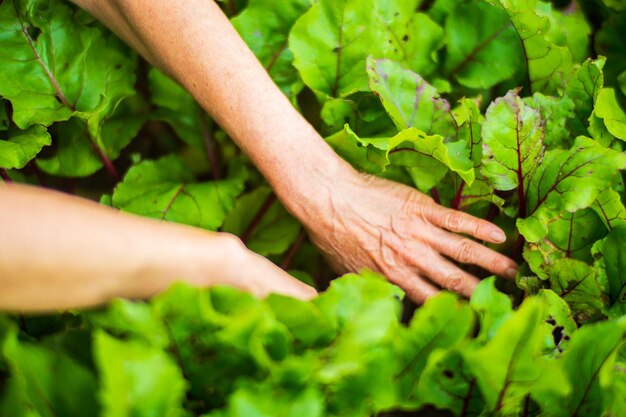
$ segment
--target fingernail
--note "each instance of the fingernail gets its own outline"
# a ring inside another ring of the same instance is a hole
[[[503,231],[499,230],[493,230],[489,235],[492,240],[498,243],[501,243],[505,241],[506,240],[506,236]]]
[[[517,275],[517,271],[518,272],[516,268],[511,268],[507,269],[505,274],[507,278],[511,279],[515,279]]]

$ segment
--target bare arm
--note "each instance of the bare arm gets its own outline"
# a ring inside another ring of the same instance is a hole
[[[464,233],[492,242],[502,242],[506,237],[500,229],[488,222],[437,205],[427,196],[408,187],[360,174],[335,155],[320,136],[292,106],[276,86],[215,3],[210,0],[187,0],[183,3],[164,0],[74,0],[121,36],[148,59],[177,79],[218,122],[249,156],[264,175],[287,208],[303,222],[313,240],[326,255],[336,270],[341,272],[368,267],[383,273],[392,281],[403,287],[414,300],[422,301],[442,288],[452,289],[467,296],[471,294],[479,280],[448,261],[447,257],[478,265],[497,274],[510,277],[515,274],[515,262],[475,242],[454,233]]]
[[[225,284],[235,286],[262,296],[273,291],[303,298],[315,296],[315,290],[292,278],[265,259],[246,250],[238,239],[231,235],[206,232],[199,229],[128,215],[92,202],[60,193],[26,186],[0,184],[0,280],[2,287],[0,294],[0,310],[30,312],[93,306],[104,303],[114,297],[145,298],[160,292],[176,280],[184,280],[198,286]]]

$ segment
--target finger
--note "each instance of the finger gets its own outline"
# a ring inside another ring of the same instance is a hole
[[[390,279],[390,281],[394,283],[404,290],[407,296],[414,302],[418,304],[422,304],[429,298],[435,295],[439,292],[439,289],[429,283],[422,277],[418,273],[409,272],[403,277],[396,276],[394,280]]]
[[[502,277],[514,279],[517,273],[518,266],[514,261],[503,255],[485,246],[466,238],[454,234],[441,231],[433,240],[432,244],[436,250],[440,253],[465,264],[473,264]]]
[[[461,211],[450,209],[435,205],[427,211],[428,220],[438,226],[453,232],[467,234],[475,237],[480,240],[484,240],[494,243],[503,243],[506,239],[505,233],[498,227],[490,222],[475,217]]]
[[[310,300],[318,295],[317,291],[312,287],[300,281],[276,266],[271,261],[259,256],[255,256],[256,263],[255,268],[255,273],[250,275],[263,278],[261,279],[248,280],[248,290],[259,297],[263,298],[273,293],[289,296],[303,300]]]
[[[420,269],[427,278],[444,288],[455,292],[469,298],[480,281],[479,279],[464,271],[436,253],[429,257],[429,262],[424,263],[416,266]]]

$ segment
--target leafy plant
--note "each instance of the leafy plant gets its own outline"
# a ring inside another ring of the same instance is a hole
[[[276,296],[263,301],[227,288],[196,290],[179,285],[146,304],[117,300],[103,310],[38,318],[2,318],[0,415],[211,416],[366,416],[381,415],[626,416],[626,268],[621,250],[626,243],[623,173],[626,168],[626,52],[623,40],[626,8],[621,1],[420,0],[249,0],[224,3],[234,25],[279,86],[340,155],[358,169],[414,186],[443,204],[494,221],[508,231],[510,243],[496,248],[523,263],[514,287],[487,277],[468,303],[444,292],[418,309],[410,320],[401,321],[401,290],[367,272],[338,279],[317,299],[307,303]],[[144,62],[85,13],[62,1],[6,0],[0,4],[0,174],[4,180],[37,183],[82,195],[132,213],[238,234],[253,249],[323,290],[328,284],[327,266],[248,160],[180,86]]]

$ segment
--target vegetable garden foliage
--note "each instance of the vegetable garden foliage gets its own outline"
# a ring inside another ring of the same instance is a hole
[[[368,272],[339,278],[318,298],[308,303],[274,295],[263,302],[229,288],[198,290],[180,284],[148,303],[117,300],[103,310],[32,318],[3,316],[0,326],[0,416],[391,416],[395,415],[516,416],[626,416],[626,214],[622,173],[626,166],[626,2],[617,0],[539,2],[535,0],[252,0],[223,2],[232,22],[279,86],[341,156],[361,170],[412,185],[446,205],[494,221],[508,230],[509,244],[497,248],[523,263],[510,297],[495,289],[493,277],[483,281],[469,303],[445,292],[418,309],[407,326],[400,321],[402,291]],[[323,261],[303,236],[300,225],[280,205],[253,166],[180,86],[137,58],[126,46],[82,11],[61,0],[0,0],[0,174],[5,181],[36,183],[96,199],[126,212],[239,234],[248,246],[312,283],[324,276]]]

